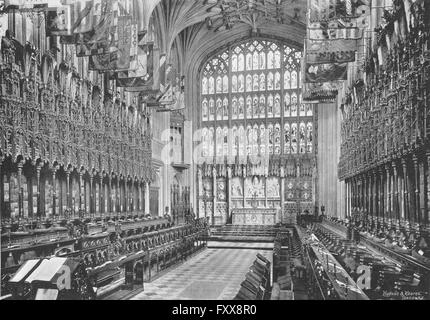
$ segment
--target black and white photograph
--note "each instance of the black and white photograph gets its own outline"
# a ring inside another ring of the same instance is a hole
[[[143,311],[158,303],[159,319],[228,319],[263,318],[273,305],[285,310],[299,301],[381,301],[430,300],[430,0],[0,0],[0,167],[1,277],[0,302],[31,300],[135,300]]]

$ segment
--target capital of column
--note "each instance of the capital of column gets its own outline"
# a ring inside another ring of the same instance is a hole
[[[401,164],[403,169],[407,168],[406,167],[406,159],[405,158],[401,158]]]

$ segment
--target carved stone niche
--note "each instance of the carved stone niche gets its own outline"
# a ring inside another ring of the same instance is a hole
[[[64,94],[60,94],[58,95],[57,96],[57,111],[60,116],[68,116],[69,114],[67,99],[65,95]]]
[[[53,105],[54,99],[52,89],[48,87],[41,89],[40,99],[41,101],[41,110],[48,112],[52,112],[53,111],[54,103]]]

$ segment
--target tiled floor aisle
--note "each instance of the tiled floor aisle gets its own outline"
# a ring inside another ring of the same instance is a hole
[[[234,249],[211,249],[209,248],[160,278],[150,283],[145,283],[144,288],[144,292],[138,294],[131,300],[185,300],[189,299],[198,300],[230,300],[235,297],[246,274],[256,257],[257,253],[260,253],[271,261],[272,255],[272,250]]]

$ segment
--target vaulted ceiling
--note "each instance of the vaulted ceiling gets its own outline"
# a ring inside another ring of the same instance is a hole
[[[143,13],[145,24],[149,23],[149,18],[152,14],[160,36],[161,48],[170,58],[172,47],[176,47],[179,55],[179,61],[184,71],[190,63],[194,64],[200,60],[199,56],[209,54],[225,44],[250,35],[275,36],[290,41],[298,46],[302,45],[305,34],[306,0],[142,0],[133,0],[141,3],[139,5]]]
[[[257,36],[281,39],[295,47],[301,49],[306,33],[306,0],[132,0],[138,2],[140,19],[148,27],[150,17],[153,16],[154,26],[157,31],[161,51],[167,54],[168,61],[175,64],[179,73],[185,76],[186,97],[187,117],[192,120],[196,109],[192,107],[198,102],[198,86],[195,81],[199,74],[199,69],[202,65],[212,54],[228,45],[251,36]]]

